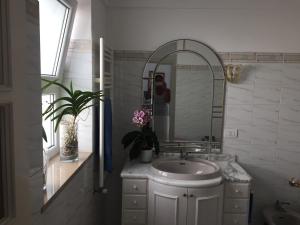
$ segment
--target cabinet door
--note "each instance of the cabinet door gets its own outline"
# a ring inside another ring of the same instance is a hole
[[[216,187],[212,187],[204,189],[200,188],[188,188],[188,200],[187,225],[221,225],[223,209],[223,185]]]
[[[186,225],[187,201],[187,188],[182,188],[178,187],[170,186],[149,181],[149,195],[148,216],[149,220],[148,221],[148,225]]]

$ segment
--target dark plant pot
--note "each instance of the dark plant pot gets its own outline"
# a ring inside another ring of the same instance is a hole
[[[153,149],[143,149],[145,150],[141,150],[140,158],[140,162],[144,163],[148,163],[152,161],[153,153]]]

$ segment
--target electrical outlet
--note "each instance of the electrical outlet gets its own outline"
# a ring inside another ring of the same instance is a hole
[[[238,136],[238,129],[236,128],[228,128],[224,130],[224,137],[227,138],[237,138]]]

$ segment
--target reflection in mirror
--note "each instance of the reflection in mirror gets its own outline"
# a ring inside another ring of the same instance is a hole
[[[145,66],[143,76],[143,105],[152,109],[153,117],[153,126],[161,144],[170,144],[187,143],[207,143],[208,148],[213,148],[213,143],[217,144],[220,151],[222,139],[224,114],[224,99],[225,87],[224,72],[222,64],[217,55],[207,46],[199,42],[191,40],[177,40],[168,43],[157,49],[149,59]]]
[[[154,127],[161,142],[180,141],[206,141],[210,135],[211,119],[211,111],[206,109],[212,109],[212,93],[213,77],[207,63],[201,58],[194,53],[186,52],[182,52],[168,56],[162,61],[157,68],[154,81],[155,88],[154,95]],[[169,68],[165,71],[163,68]]]

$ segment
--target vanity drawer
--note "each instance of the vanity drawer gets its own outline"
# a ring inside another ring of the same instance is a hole
[[[229,198],[225,199],[224,208],[224,212],[233,213],[248,213],[249,204],[249,200],[247,199],[227,199]]]
[[[247,214],[226,214],[228,213],[224,214],[224,224],[222,225],[248,225],[248,219]]]
[[[123,182],[123,193],[130,194],[146,194],[147,192],[147,180],[143,179],[124,179]]]
[[[139,224],[146,224],[146,211],[144,210],[124,210],[123,213],[123,223],[124,225]]]
[[[123,205],[124,209],[146,209],[147,201],[146,195],[124,195],[123,202],[124,200]]]
[[[230,198],[249,198],[250,185],[247,183],[226,183],[225,186],[225,197]]]

